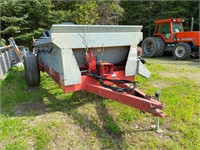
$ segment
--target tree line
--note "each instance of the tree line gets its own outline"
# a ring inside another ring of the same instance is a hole
[[[185,30],[189,30],[190,26],[190,22],[191,17],[195,17],[194,26],[194,30],[199,30],[199,1],[168,1],[164,0],[158,1],[142,1],[144,0],[136,1],[125,1],[115,0],[111,1],[99,0],[82,0],[78,1],[56,0],[25,0],[27,1],[19,0],[0,0],[1,31],[1,45],[5,44],[6,40],[10,37],[14,37],[18,44],[21,45],[30,46],[33,37],[38,38],[41,34],[41,33],[50,28],[52,24],[60,23],[65,22],[72,22],[76,24],[108,24],[113,25],[117,24],[124,25],[143,25],[143,29],[144,37],[152,34],[154,29],[154,21],[159,19],[176,18],[183,18],[185,21],[184,25]]]

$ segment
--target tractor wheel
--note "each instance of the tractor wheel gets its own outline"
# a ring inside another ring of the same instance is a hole
[[[38,63],[37,58],[35,55],[29,52],[28,51],[24,57],[23,56],[24,62],[24,66],[26,81],[29,86],[36,86],[40,84],[40,72]]]
[[[175,47],[173,51],[173,55],[174,55],[176,59],[180,60],[184,60],[185,59],[190,58],[191,53],[191,49],[190,45],[189,45],[186,43],[178,43]]]
[[[142,48],[144,56],[149,57],[153,57],[162,56],[164,52],[165,48],[165,44],[163,40],[161,38],[157,37],[149,37],[145,39],[142,44]]]

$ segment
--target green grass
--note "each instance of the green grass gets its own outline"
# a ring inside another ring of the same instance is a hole
[[[137,110],[128,106],[82,91],[71,93],[64,93],[53,80],[49,78],[47,74],[42,73],[41,80],[41,85],[38,87],[28,87],[25,81],[23,68],[13,67],[4,79],[0,81],[1,90],[0,139],[0,149],[10,150],[33,149],[189,149],[193,150],[200,149],[200,98],[200,90],[199,81],[196,77],[200,74],[200,68],[191,66],[193,60],[186,61],[187,64],[181,65],[174,64],[176,61],[158,59],[148,59],[147,67],[153,73],[149,79],[138,76],[136,78],[140,83],[140,89],[149,94],[153,95],[157,88],[161,93],[161,98],[166,106],[164,110],[168,117],[161,120],[161,127],[165,132],[161,134],[157,134],[151,127],[155,122],[155,117],[146,113],[141,113]],[[176,62],[180,64],[180,60]]]

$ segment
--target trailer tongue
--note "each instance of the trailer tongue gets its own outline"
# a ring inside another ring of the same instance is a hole
[[[137,45],[142,38],[142,31],[141,33],[142,26],[121,26],[99,25],[73,25],[59,24],[57,25],[52,25],[51,30],[46,32],[40,39],[34,41],[34,51],[35,55],[28,53],[24,58],[24,62],[26,74],[26,78],[30,86],[39,85],[40,79],[39,70],[47,72],[59,85],[63,90],[65,92],[71,92],[83,90],[99,95],[103,97],[112,99],[119,102],[152,114],[156,116],[163,117],[167,116],[162,111],[164,105],[154,97],[149,96],[142,92],[138,88],[138,84],[135,80],[135,75],[139,74],[146,77],[150,77],[150,73],[137,56]]]

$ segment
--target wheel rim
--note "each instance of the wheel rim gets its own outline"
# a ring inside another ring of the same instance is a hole
[[[154,46],[152,42],[150,40],[148,43],[147,41],[144,45],[144,52],[147,54],[151,54],[153,52],[154,48]]]
[[[183,57],[185,53],[185,48],[181,46],[178,46],[175,50],[175,55],[178,57]]]

